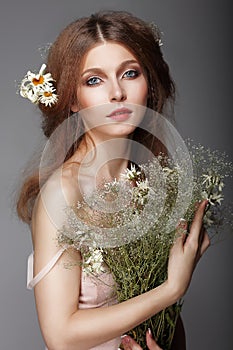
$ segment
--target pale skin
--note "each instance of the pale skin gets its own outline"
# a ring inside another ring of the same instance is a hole
[[[190,283],[192,274],[199,259],[209,246],[209,239],[206,233],[202,228],[202,220],[207,202],[203,201],[198,207],[187,240],[185,235],[179,235],[171,251],[168,266],[168,279],[157,288],[119,304],[105,308],[79,310],[78,306],[80,287],[81,270],[77,264],[70,269],[65,269],[64,264],[67,260],[75,262],[80,261],[81,257],[78,251],[64,252],[55,266],[35,287],[35,298],[41,330],[47,346],[49,350],[85,350],[120,336],[139,324],[178,300],[184,295]],[[146,105],[148,87],[146,79],[138,62],[131,52],[120,44],[104,42],[91,49],[84,59],[82,70],[82,80],[77,89],[77,93],[80,105],[84,108],[102,104],[129,103]],[[56,253],[59,249],[56,242],[57,228],[52,219],[41,194],[37,200],[33,213],[32,228],[32,235],[34,250],[34,274],[38,273]],[[62,190],[67,202],[73,204],[80,200],[80,191],[76,180],[79,167],[68,162],[62,174]],[[131,126],[122,122],[113,123],[111,120],[104,125],[90,131],[96,145],[107,139],[114,137],[126,137],[133,131]],[[117,159],[104,165],[99,172],[106,178],[119,175],[126,166],[126,160]],[[61,197],[61,192],[57,185],[56,178],[52,176],[43,189],[44,196],[52,194],[52,207],[57,208]],[[148,346],[150,350],[156,350],[160,349],[148,332],[146,336]],[[82,145],[71,159],[77,161],[82,160],[84,153]],[[125,349],[142,349],[135,343],[127,343]],[[78,106],[74,105],[72,110],[77,112]]]

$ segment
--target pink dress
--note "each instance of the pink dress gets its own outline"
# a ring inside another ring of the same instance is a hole
[[[114,282],[111,274],[106,272],[101,274],[98,278],[94,278],[82,271],[81,286],[81,291],[79,301],[79,308],[82,309],[93,308],[106,307],[117,303],[116,295],[114,294],[113,287]],[[28,258],[27,286],[28,289],[32,289],[53,267],[65,250],[62,247],[57,253],[41,271],[33,278],[33,252]],[[90,349],[91,350],[118,350],[121,342],[121,338],[116,338],[112,340],[102,344]]]

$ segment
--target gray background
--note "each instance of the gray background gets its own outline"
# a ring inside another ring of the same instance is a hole
[[[42,61],[37,48],[54,40],[62,28],[77,17],[90,14],[101,9],[118,9],[127,10],[149,21],[156,21],[160,28],[164,33],[164,55],[169,64],[179,92],[176,108],[176,117],[179,131],[183,137],[192,137],[195,141],[214,148],[226,151],[233,160],[231,136],[232,132],[231,88],[232,84],[232,39],[230,35],[232,31],[232,7],[229,1],[198,0],[118,1],[87,1],[83,2],[75,0],[60,1],[56,0],[24,1],[1,1],[0,22],[0,45],[1,63],[0,67],[1,129],[0,145],[1,161],[1,190],[0,205],[1,209],[0,266],[1,279],[0,300],[0,350],[41,350],[44,345],[39,331],[34,304],[33,292],[26,290],[26,260],[32,249],[29,230],[26,226],[18,221],[12,209],[13,192],[19,179],[21,170],[35,148],[40,138],[40,116],[32,104],[16,95],[15,80],[19,82],[27,70],[40,67]],[[188,350],[212,349],[233,350],[232,320],[233,308],[232,297],[233,293],[232,278],[232,237],[210,248],[197,268],[184,304],[183,317],[186,326]],[[232,187],[227,192],[228,199],[232,199]]]

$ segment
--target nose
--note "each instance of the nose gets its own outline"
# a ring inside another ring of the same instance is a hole
[[[120,83],[116,80],[111,83],[110,95],[109,98],[111,102],[120,102],[126,100],[127,96],[126,92]]]

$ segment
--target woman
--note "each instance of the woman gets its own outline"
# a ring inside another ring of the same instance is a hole
[[[43,132],[50,139],[56,128],[71,117],[75,112],[92,110],[77,121],[79,137],[68,148],[62,162],[58,159],[64,151],[69,133],[56,143],[58,158],[54,159],[44,173],[39,174],[39,170],[24,182],[18,203],[18,212],[21,219],[30,224],[34,251],[34,267],[33,276],[29,276],[29,285],[35,288],[35,298],[40,326],[46,344],[49,350],[69,349],[109,349],[113,350],[118,348],[121,341],[120,337],[134,327],[175,302],[185,294],[191,279],[196,263],[209,245],[209,239],[202,227],[202,220],[207,202],[203,201],[198,207],[187,240],[183,234],[178,237],[170,253],[167,280],[158,287],[139,296],[118,304],[111,287],[95,286],[76,262],[83,260],[79,251],[62,250],[56,245],[57,229],[62,221],[64,202],[72,205],[83,199],[83,193],[94,189],[94,182],[100,183],[102,178],[112,180],[119,177],[128,164],[126,140],[131,139],[150,144],[155,154],[162,150],[162,145],[155,139],[146,138],[142,131],[137,128],[139,121],[134,119],[137,114],[137,106],[148,107],[162,113],[168,101],[174,99],[174,85],[160,49],[161,42],[158,31],[139,19],[125,12],[105,12],[77,20],[64,29],[50,49],[47,62],[48,84],[52,98],[46,104],[40,94],[37,100],[34,95],[26,95],[34,102],[38,102],[43,114]],[[127,336],[121,339],[125,349],[141,349],[136,343]],[[115,146],[108,148],[104,143],[119,138],[120,144],[117,157],[111,155]],[[149,350],[160,349],[148,331],[146,336]],[[63,265],[69,260],[74,266],[70,269],[65,269]],[[33,82],[37,84],[44,79],[42,73]],[[107,272],[105,276],[108,286],[112,278]],[[104,106],[103,114],[97,106]],[[91,167],[86,167],[89,162],[91,153]],[[46,90],[44,95],[48,97],[50,93]],[[181,320],[178,325],[182,329]],[[139,113],[139,119],[144,116]]]

